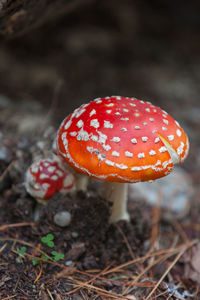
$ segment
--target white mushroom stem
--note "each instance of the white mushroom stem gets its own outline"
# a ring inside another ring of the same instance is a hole
[[[37,200],[34,210],[33,214],[33,218],[35,222],[39,220],[41,215],[42,210],[45,206],[46,204],[47,206],[47,201],[45,201],[41,199],[35,199]]]
[[[76,186],[76,191],[83,191],[83,192],[87,191],[87,190],[89,183],[90,179],[89,176],[79,173],[75,172],[77,173],[74,173],[75,180]]]
[[[109,201],[113,203],[111,213],[110,220],[111,224],[121,220],[130,221],[130,217],[128,212],[127,211],[128,188],[128,183],[108,182],[104,182],[102,188],[101,195]]]
[[[60,156],[56,156],[55,154],[56,159],[60,164],[63,168],[64,169],[73,174],[73,175],[75,179],[75,186],[72,192],[76,193],[77,191],[81,191],[85,192],[87,191],[90,180],[90,177],[87,175],[83,175],[85,174],[80,173],[71,167],[70,165],[63,161],[63,160]]]

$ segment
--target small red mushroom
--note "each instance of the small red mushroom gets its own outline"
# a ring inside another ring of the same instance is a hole
[[[62,159],[79,172],[106,182],[104,190],[104,195],[112,201],[113,205],[111,217],[111,222],[122,220],[129,220],[129,215],[126,208],[127,194],[127,183],[133,183],[141,181],[151,181],[167,175],[172,171],[174,164],[181,163],[186,158],[189,148],[189,141],[185,132],[180,126],[168,113],[148,102],[133,98],[117,96],[110,96],[112,97],[99,98],[78,108],[63,121],[57,133],[57,144],[58,152]]]
[[[48,199],[50,199],[55,193],[60,192],[65,194],[71,191],[74,187],[74,180],[73,175],[66,171],[62,169],[58,162],[51,159],[41,159],[33,163],[28,169],[26,173],[25,182],[25,187],[28,193],[33,197],[39,202],[46,205]]]

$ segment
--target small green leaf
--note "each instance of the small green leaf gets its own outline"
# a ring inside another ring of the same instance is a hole
[[[55,252],[57,251],[52,251],[51,253],[54,257],[52,258],[56,261],[60,261],[58,260],[64,259],[64,254],[60,253]]]
[[[24,246],[19,249],[17,249],[18,256],[19,255],[25,255],[26,253],[27,248]]]
[[[43,253],[41,256],[41,258],[48,261],[49,260],[51,260],[51,258],[47,255]]]
[[[47,235],[41,238],[41,241],[45,244],[52,248],[53,246],[54,248],[54,241],[53,243],[54,238],[53,234],[47,234]]]
[[[54,246],[54,242],[53,241],[50,241],[46,244],[51,248],[55,247]]]
[[[33,259],[32,257],[32,262],[33,266],[40,264],[39,263],[39,259],[34,257]]]

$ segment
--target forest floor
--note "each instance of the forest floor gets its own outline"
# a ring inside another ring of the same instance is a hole
[[[93,299],[99,300],[116,299],[200,299],[200,186],[200,139],[199,76],[200,72],[199,51],[199,34],[192,20],[189,27],[180,26],[173,18],[167,21],[167,10],[156,11],[148,10],[148,4],[143,0],[146,10],[142,8],[144,19],[140,19],[141,9],[139,4],[132,7],[129,1],[113,6],[102,2],[105,6],[97,8],[87,6],[83,15],[79,10],[67,18],[36,30],[24,37],[2,43],[0,51],[0,240],[0,299],[32,300]],[[63,196],[57,193],[42,210],[40,219],[35,223],[34,218],[36,202],[24,189],[24,175],[28,166],[37,155],[48,156],[51,152],[52,143],[56,130],[63,118],[79,105],[94,98],[113,94],[143,98],[165,109],[182,124],[189,136],[191,144],[190,153],[182,167],[192,181],[192,193],[186,210],[178,215],[157,206],[153,207],[143,201],[133,201],[129,199],[128,208],[131,218],[130,223],[120,221],[116,224],[109,224],[110,204],[100,197],[92,184],[86,193],[79,192],[76,196]],[[53,223],[54,214],[65,209],[71,213],[72,219],[68,227],[62,228]],[[100,16],[100,12],[105,12],[104,25]],[[157,21],[162,17],[161,27],[157,26]],[[128,14],[128,20],[123,17]]]
[[[98,195],[95,185],[91,185],[86,193],[80,192],[75,196],[65,196],[57,194],[42,208],[41,215],[38,221],[34,223],[34,215],[37,204],[33,198],[26,193],[24,186],[24,175],[27,168],[36,156],[49,157],[55,131],[49,123],[48,117],[43,119],[39,130],[34,131],[34,135],[27,134],[39,121],[40,105],[33,114],[26,112],[22,102],[18,112],[15,104],[10,104],[5,108],[1,110],[2,130],[1,144],[0,209],[0,272],[1,276],[0,289],[1,299],[148,299],[198,299],[200,295],[199,287],[200,281],[200,245],[199,238],[200,226],[199,205],[198,201],[200,194],[198,183],[198,173],[191,172],[190,164],[185,163],[187,172],[193,182],[193,191],[186,209],[178,215],[171,211],[166,215],[166,211],[157,206],[153,207],[142,201],[135,201],[129,200],[128,207],[131,217],[130,223],[121,221],[116,224],[109,224],[110,204]],[[64,229],[54,224],[53,218],[56,213],[64,210],[70,212],[72,217],[71,223]],[[48,239],[50,233],[54,244],[49,246]],[[46,237],[48,242],[43,242]]]

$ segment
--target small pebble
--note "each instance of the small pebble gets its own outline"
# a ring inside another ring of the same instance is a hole
[[[53,219],[55,224],[61,227],[65,227],[69,225],[71,221],[71,214],[67,211],[62,211],[60,212],[59,212],[55,214]]]
[[[73,238],[77,238],[79,236],[78,232],[74,232],[76,231],[72,232],[71,231],[71,235]]]
[[[65,265],[68,266],[70,266],[72,264],[72,260],[67,260],[69,261],[66,261]]]

